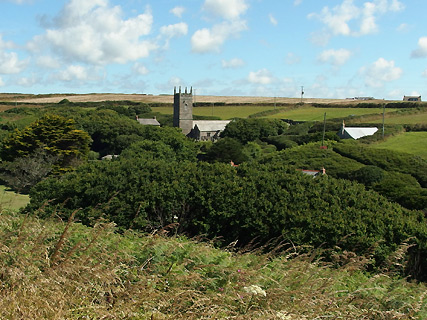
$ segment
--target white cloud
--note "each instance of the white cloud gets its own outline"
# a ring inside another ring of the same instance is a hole
[[[403,33],[405,33],[409,31],[410,27],[408,24],[404,23],[400,24],[397,28],[397,31]]]
[[[411,57],[416,58],[420,58],[427,57],[427,37],[420,37],[418,41],[418,48],[411,53]]]
[[[55,69],[60,67],[60,63],[58,60],[51,56],[42,56],[38,57],[36,62],[38,66],[45,68]]]
[[[5,42],[3,39],[3,37],[1,33],[0,36],[0,50],[9,49],[11,49],[15,47],[14,43],[10,41]]]
[[[248,5],[245,0],[206,0],[203,6],[203,10],[215,16],[217,16],[227,20],[238,19],[241,15],[245,13],[249,6]]]
[[[374,33],[378,31],[377,18],[389,12],[397,12],[404,9],[404,5],[399,0],[374,0],[364,2],[363,6],[361,7],[354,4],[354,0],[343,0],[342,3],[332,8],[325,6],[320,13],[312,13],[307,16],[310,18],[315,18],[322,22],[325,26],[325,30],[323,32],[329,35],[358,36]]]
[[[18,85],[26,87],[30,87],[39,82],[39,78],[38,80],[34,75],[31,77],[24,77],[20,78],[17,82]]]
[[[1,77],[0,78],[0,87],[5,86],[5,83]]]
[[[139,74],[141,75],[145,75],[149,73],[150,72],[147,68],[147,67],[139,63],[135,63],[133,67],[133,70]]]
[[[294,6],[300,6],[298,5],[302,4],[302,0],[294,0]]]
[[[254,72],[250,72],[248,77],[248,81],[251,83],[256,84],[261,84],[265,85],[274,82],[275,78],[274,77],[269,70],[265,69],[261,69],[261,70]]]
[[[100,65],[111,63],[124,63],[148,56],[156,47],[152,42],[139,40],[141,36],[146,36],[150,33],[153,20],[151,10],[147,7],[144,13],[126,20],[122,20],[122,9],[118,6],[110,7],[107,0],[71,0],[64,7],[58,16],[54,18],[55,24],[53,28],[46,30],[45,34],[34,37],[28,45],[30,49],[41,51],[47,46],[53,51],[61,56],[64,60],[69,61],[83,62],[91,64]]]
[[[181,22],[181,23],[160,27],[160,33],[168,38],[176,37],[186,35],[188,32],[188,25],[185,23]]]
[[[318,61],[322,63],[329,63],[335,66],[340,66],[346,63],[350,58],[352,54],[350,50],[344,49],[337,49],[339,50],[329,49],[331,50],[326,50],[321,53],[318,57]]]
[[[233,37],[237,37],[239,33],[247,29],[246,22],[242,20],[237,20],[230,22],[225,22],[218,24],[214,25],[211,29],[206,28],[198,30],[194,33],[191,39],[192,51],[198,53],[215,52],[219,52],[221,47],[226,40]]]
[[[379,58],[379,59],[368,67],[364,67],[360,69],[360,73],[365,77],[365,82],[367,86],[376,88],[384,86],[384,82],[388,82],[396,80],[400,78],[403,72],[401,68],[395,66],[395,62],[392,60],[388,61],[383,58]]]
[[[278,22],[275,17],[271,14],[269,14],[269,20],[272,25],[277,26],[278,24]]]
[[[14,52],[4,52],[0,51],[0,74],[15,74],[19,73],[27,66],[28,62],[29,61],[23,61],[18,59],[18,54]]]
[[[241,59],[235,58],[228,61],[224,60],[222,60],[222,68],[227,69],[233,68],[232,69],[241,67],[244,65],[244,61]]]
[[[184,12],[185,12],[185,8],[181,6],[177,6],[170,10],[171,13],[180,18],[181,18]]]
[[[59,73],[57,76],[58,79],[63,81],[84,80],[88,80],[88,73],[85,67],[78,65],[71,65],[65,70]]]

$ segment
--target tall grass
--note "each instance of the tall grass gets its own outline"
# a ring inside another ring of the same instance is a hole
[[[71,221],[63,222],[55,219],[43,220],[2,211],[0,218],[0,319],[362,319],[426,319],[427,307],[425,301],[426,285],[411,283],[388,272],[375,275],[368,274],[363,271],[366,260],[348,252],[338,257],[343,267],[334,268],[316,259],[316,254],[301,255],[296,247],[280,255],[258,253],[250,250],[235,253],[232,245],[226,250],[215,249],[209,244],[176,236],[166,237],[167,231],[163,230],[146,235],[131,232],[117,234],[113,225],[101,221],[92,229]]]

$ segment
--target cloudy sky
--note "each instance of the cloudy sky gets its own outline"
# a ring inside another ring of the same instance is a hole
[[[360,96],[400,100],[405,95],[427,95],[427,0],[121,0],[0,0],[0,91],[28,93],[89,93],[94,92],[172,94],[174,86],[193,86],[197,94],[214,95],[299,97],[303,85],[306,97],[321,98],[342,98]]]

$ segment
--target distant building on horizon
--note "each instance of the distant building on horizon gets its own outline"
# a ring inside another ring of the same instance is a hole
[[[225,128],[228,123],[232,121],[228,120],[193,120],[193,102],[192,87],[191,87],[189,93],[186,87],[183,93],[180,86],[177,93],[176,86],[174,89],[174,103],[173,126],[181,128],[183,133],[190,138],[201,141],[211,140],[213,141],[218,139],[220,134]]]
[[[422,101],[421,96],[404,96],[403,99],[403,101],[417,102],[421,102]]]

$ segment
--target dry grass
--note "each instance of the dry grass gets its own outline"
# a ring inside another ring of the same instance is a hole
[[[161,95],[127,94],[116,94],[94,93],[92,94],[62,94],[40,95],[5,94],[0,94],[0,101],[35,103],[58,103],[63,99],[67,99],[72,102],[88,102],[111,101],[122,101],[127,100],[145,102],[173,103],[173,94]],[[273,97],[239,96],[217,96],[197,95],[193,97],[195,102],[209,102],[207,103],[223,102],[228,104],[239,103],[250,103],[254,104],[261,103],[290,103],[295,104],[301,102],[301,98]],[[355,101],[343,99],[330,99],[308,98],[304,98],[304,103],[323,103],[344,104],[348,105],[361,103],[359,101]],[[384,100],[371,100],[370,102],[384,102]]]
[[[102,223],[91,229],[72,222],[45,221],[3,212],[0,216],[0,319],[358,319],[425,319],[427,311],[424,299],[427,288],[421,284],[412,284],[385,274],[370,276],[361,271],[366,260],[347,253],[338,258],[348,263],[339,269],[332,268],[314,259],[312,255],[298,255],[297,249],[293,249],[278,257],[253,253],[233,253],[212,248],[209,244],[183,239],[178,237],[166,238],[157,234],[143,235],[132,233],[117,235],[112,224]]]

